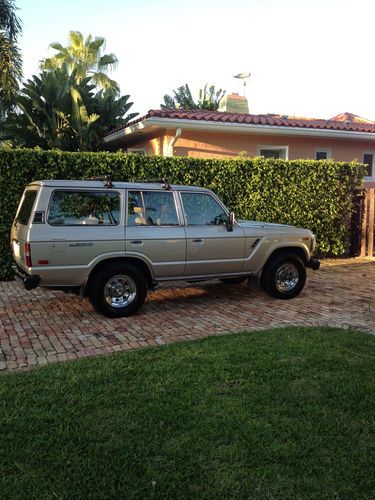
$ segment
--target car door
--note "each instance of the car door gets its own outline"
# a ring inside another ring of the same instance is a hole
[[[160,190],[128,190],[127,200],[126,253],[141,258],[147,262],[156,278],[178,277],[184,274],[186,254],[186,247],[185,230],[177,209],[176,198],[176,193],[172,191]]]
[[[245,238],[243,229],[237,225],[233,226],[233,231],[228,231],[228,215],[225,209],[210,192],[181,192],[180,195],[186,224],[185,228],[187,244],[185,275],[191,276],[217,275],[242,272],[245,250]]]
[[[34,208],[39,192],[36,185],[25,190],[19,205],[11,230],[11,247],[14,261],[17,265],[25,270],[29,267],[27,262],[25,244],[29,242],[28,235],[29,237],[30,220],[33,214]]]
[[[31,244],[31,253],[34,266],[38,267],[42,273],[46,270],[52,271],[42,280],[45,285],[57,285],[62,284],[81,285],[87,275],[87,270],[93,261],[104,256],[109,257],[113,256],[124,255],[125,251],[123,215],[123,205],[124,191],[120,190],[70,189],[54,189],[50,196],[45,224],[33,224],[33,240]]]

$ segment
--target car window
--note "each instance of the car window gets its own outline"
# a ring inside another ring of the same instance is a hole
[[[224,225],[228,223],[228,217],[224,210],[221,206],[211,195],[202,193],[182,193],[182,202],[187,221],[187,225]]]
[[[175,226],[179,224],[173,193],[171,192],[145,191],[129,191],[128,196],[128,226],[148,225],[155,226]]]
[[[26,191],[23,199],[22,204],[14,221],[23,225],[27,225],[29,221],[31,213],[37,194],[37,190],[30,190]]]
[[[120,201],[120,194],[115,192],[81,191],[62,191],[58,190],[53,192],[51,198],[48,216],[48,222],[52,225],[116,225],[119,223]]]

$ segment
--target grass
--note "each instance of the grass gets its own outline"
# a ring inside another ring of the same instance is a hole
[[[203,340],[54,365],[28,372],[0,376],[0,497],[21,499],[74,498],[146,499],[283,498],[375,498],[375,337],[363,333],[324,328],[289,328],[208,338]]]

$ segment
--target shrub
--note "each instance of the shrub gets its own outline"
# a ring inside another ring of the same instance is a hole
[[[296,160],[292,161],[256,158],[240,158],[228,160],[198,159],[175,157],[144,156],[119,152],[82,153],[0,148],[0,233],[0,280],[11,277],[11,259],[9,247],[9,230],[24,188],[31,180],[44,179],[79,179],[111,173],[114,180],[137,180],[167,177],[170,182],[182,184],[195,184],[213,189],[236,214],[237,218],[267,221],[305,227],[311,229],[317,237],[317,250],[322,255],[338,256],[343,254],[347,246],[350,217],[353,210],[353,198],[360,187],[365,170],[364,166],[358,163],[339,163],[331,161]]]

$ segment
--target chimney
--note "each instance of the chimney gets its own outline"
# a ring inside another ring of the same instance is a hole
[[[239,113],[248,114],[249,112],[248,102],[246,97],[242,96],[237,93],[233,93],[223,97],[221,101],[219,106],[218,111],[232,113]]]

